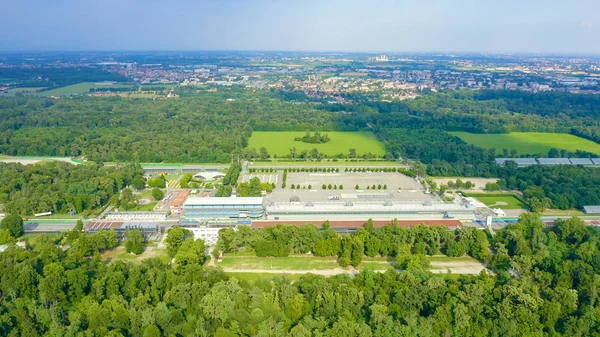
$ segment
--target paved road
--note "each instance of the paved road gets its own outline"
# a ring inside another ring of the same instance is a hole
[[[97,217],[97,219],[103,219],[105,215],[113,209],[113,206],[110,205],[106,207]]]

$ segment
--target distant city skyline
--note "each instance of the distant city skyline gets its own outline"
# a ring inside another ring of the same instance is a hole
[[[288,1],[266,0],[177,0],[166,2],[151,0],[116,0],[92,1],[58,0],[50,2],[41,0],[24,0],[4,3],[0,16],[0,51],[89,51],[205,50],[310,51],[395,53],[410,52],[432,52],[538,54],[600,54],[600,21],[596,17],[600,10],[600,1],[589,0],[569,2],[553,0],[504,1],[474,0],[431,0],[419,2],[384,0],[367,2],[352,0],[292,0]]]

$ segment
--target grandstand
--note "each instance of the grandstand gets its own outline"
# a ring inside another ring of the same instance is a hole
[[[111,221],[92,221],[87,224],[84,229],[88,233],[92,234],[101,231],[114,229],[117,235],[120,240],[124,238],[127,231],[135,229],[139,229],[146,240],[156,240],[161,234],[160,228],[157,222],[133,222]]]
[[[107,214],[105,218],[106,220],[125,221],[148,220],[163,221],[167,220],[167,212],[158,212],[136,211],[130,211],[126,212],[111,212]]]
[[[287,220],[338,219],[362,219],[366,218],[379,219],[441,219],[451,214],[452,218],[473,220],[475,211],[475,206],[469,203],[463,203],[436,201],[410,201],[380,200],[375,199],[367,201],[357,200],[350,201],[290,203],[284,203],[280,202],[268,204],[266,208],[266,218],[273,220]]]
[[[514,161],[518,166],[541,165],[582,165],[587,166],[600,165],[600,158],[535,158],[496,158],[495,161],[497,164],[504,165],[508,161]]]
[[[216,219],[260,218],[264,215],[263,198],[259,197],[242,197],[210,198],[190,197],[183,205],[185,219],[205,220]]]
[[[539,163],[534,159],[536,158],[496,158],[495,161],[496,163],[501,165],[505,164],[505,162],[509,161],[513,161],[518,164],[516,165],[523,166],[532,165],[536,165]]]
[[[584,206],[584,210],[586,214],[600,214],[600,206]]]

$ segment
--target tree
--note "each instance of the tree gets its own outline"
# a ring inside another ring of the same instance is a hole
[[[317,159],[319,155],[319,152],[317,148],[313,148],[310,153],[311,158],[313,159]]]
[[[358,184],[356,185],[355,186],[355,190],[359,190],[360,189]]]
[[[126,235],[127,240],[125,245],[127,253],[133,253],[137,255],[141,254],[144,250],[144,239],[140,230],[141,229],[135,229],[127,232]]]
[[[183,242],[187,238],[193,236],[191,232],[182,228],[178,226],[173,226],[167,233],[166,243],[168,255],[173,258],[177,253]]]
[[[352,260],[351,261],[352,255],[352,239],[349,235],[345,235],[342,237],[341,244],[341,248],[339,257],[338,261],[339,265],[345,268],[346,267],[351,264]]]
[[[203,264],[205,260],[205,243],[203,239],[194,240],[191,236],[190,238],[185,239],[175,256],[176,262],[181,265],[192,265]]]
[[[362,259],[365,253],[364,248],[364,243],[363,241],[360,237],[354,236],[352,238],[352,245],[351,260],[350,265],[351,263],[354,267],[358,267],[362,261]]]
[[[10,242],[14,239],[9,229],[1,228],[0,231],[0,245],[2,245]]]
[[[349,151],[349,158],[356,158],[357,154],[356,149],[354,148],[350,148]]]
[[[84,224],[82,219],[78,219],[76,223],[76,225],[74,229],[79,232],[81,232],[83,230]]]
[[[164,196],[164,192],[158,188],[154,188],[152,191],[152,195],[154,199],[158,201],[162,199]]]
[[[12,236],[16,238],[20,236],[24,233],[24,229],[23,220],[21,216],[16,214],[9,214],[2,220],[0,224],[0,228],[7,229],[9,230]]]
[[[327,189],[327,185],[325,184],[323,184],[322,187],[322,189]]]
[[[165,186],[165,179],[163,175],[159,175],[154,178],[148,179],[148,186],[151,187],[164,188]]]
[[[328,184],[327,188],[330,189],[332,189],[332,184]]]
[[[343,185],[340,184],[339,187],[340,190],[343,190],[344,186],[343,188]]]
[[[145,187],[145,181],[143,177],[139,175],[135,177],[134,178],[131,183],[131,184],[134,188],[138,190],[146,188]]]
[[[270,156],[266,148],[267,147],[261,147],[259,150],[260,159],[263,160],[265,160],[269,158]]]
[[[143,333],[143,337],[160,337],[161,335],[161,333],[159,329],[156,325],[152,324],[150,324],[146,326]]]

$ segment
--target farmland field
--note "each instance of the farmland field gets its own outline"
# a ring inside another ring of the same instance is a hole
[[[520,132],[514,132],[507,134],[475,134],[464,132],[450,132],[454,135],[469,143],[485,148],[496,148],[498,154],[502,154],[502,150],[505,148],[509,150],[516,150],[518,154],[539,154],[546,156],[550,149],[555,148],[559,150],[563,149],[572,152],[578,150],[582,150],[594,153],[600,155],[600,144],[569,134],[558,133]]]
[[[331,140],[329,142],[320,144],[312,144],[299,141],[294,141],[294,137],[302,137],[306,132],[253,132],[249,142],[248,147],[253,147],[258,150],[262,147],[266,147],[270,155],[285,156],[289,155],[290,149],[295,147],[298,155],[304,150],[310,151],[314,148],[317,148],[319,152],[329,155],[344,154],[348,154],[350,148],[355,148],[358,156],[371,152],[374,155],[381,156],[385,154],[384,145],[376,139],[373,134],[365,132],[320,132],[323,134],[327,133]]]
[[[501,194],[503,193],[489,193],[473,194],[465,193],[465,196],[472,197],[477,199],[486,205],[492,207],[496,207],[504,209],[528,209],[527,205],[515,197],[513,194],[509,193]]]
[[[45,91],[38,93],[41,95],[47,96],[56,95],[61,95],[84,94],[88,94],[91,88],[106,88],[104,89],[113,88],[123,88],[132,87],[132,84],[118,84],[120,83],[112,84],[103,84],[99,85],[93,82],[85,82],[76,84]]]

